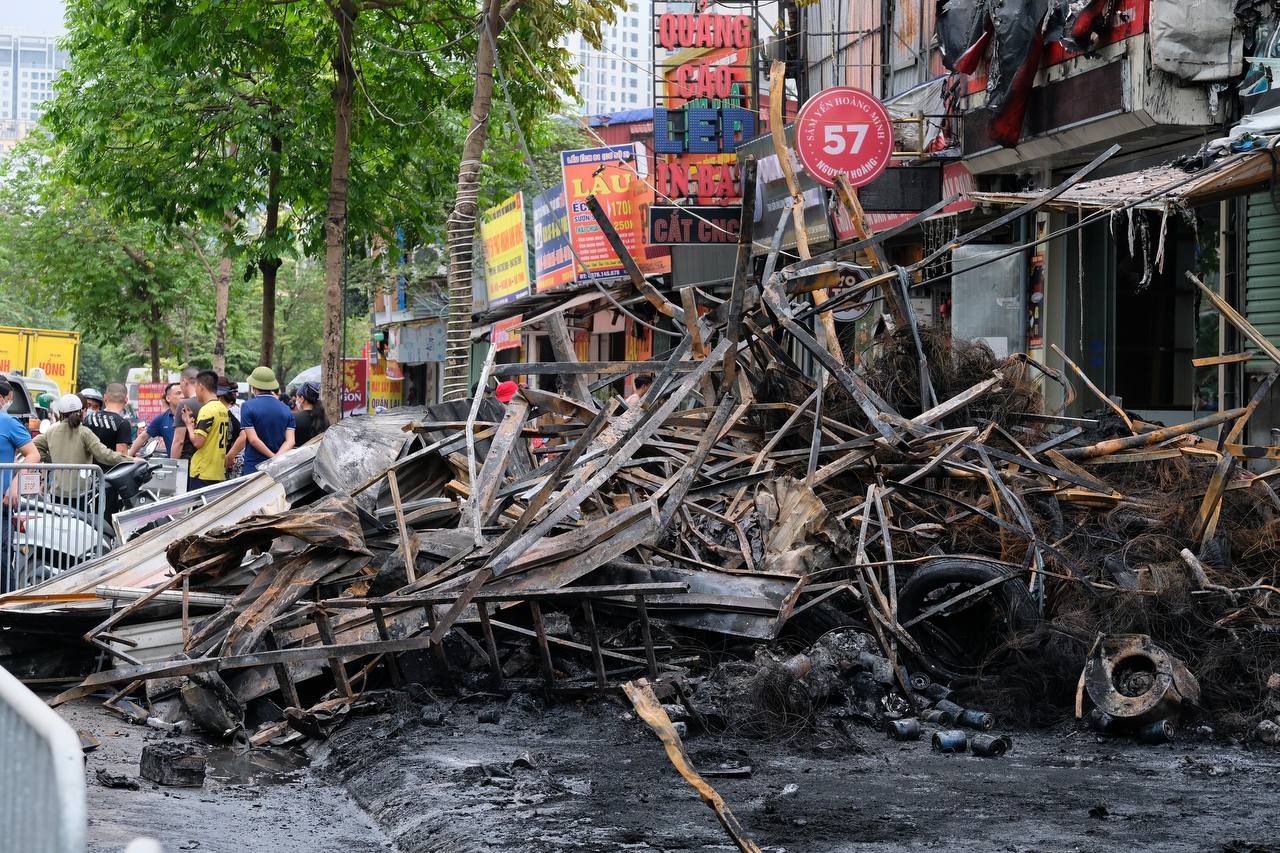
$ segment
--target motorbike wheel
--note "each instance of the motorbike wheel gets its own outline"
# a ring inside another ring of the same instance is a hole
[[[960,557],[947,557],[923,563],[903,586],[898,599],[898,619],[903,625],[932,607],[968,590],[1005,576],[1009,581],[996,585],[922,621],[907,629],[919,645],[930,668],[956,683],[974,679],[985,658],[1014,636],[1033,626],[1039,619],[1037,608],[1023,580],[1003,565]]]

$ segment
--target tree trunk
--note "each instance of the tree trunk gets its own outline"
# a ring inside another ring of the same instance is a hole
[[[272,367],[275,347],[275,314],[277,294],[277,274],[282,262],[279,257],[260,257],[258,264],[262,277],[262,300],[260,364]],[[262,239],[271,247],[278,230],[280,200],[278,190],[281,168],[282,140],[274,135],[270,138],[271,162],[268,178],[264,225]]]
[[[161,312],[158,304],[153,300],[150,305],[150,311],[151,327],[149,337],[149,342],[152,382],[157,383],[161,381],[160,343],[159,332],[161,320]]]
[[[470,397],[470,373],[473,248],[478,207],[477,203],[480,165],[487,139],[489,117],[493,94],[496,38],[518,4],[509,2],[507,7],[500,7],[498,0],[487,0],[480,32],[469,130],[464,142],[453,208],[447,222],[448,277],[449,309],[443,399],[447,401]],[[490,27],[493,39],[485,32],[484,26]]]
[[[337,27],[337,37],[333,61],[336,77],[334,93],[335,125],[334,145],[325,224],[326,245],[325,268],[325,313],[323,325],[321,368],[322,372],[322,401],[330,422],[335,423],[340,419],[342,374],[341,363],[344,287],[344,269],[353,90],[355,73],[351,53],[357,7],[352,0],[338,0],[330,5]]]
[[[226,251],[220,261],[216,284],[214,341],[212,359],[213,369],[220,377],[225,374],[226,362],[226,339],[230,281],[232,270],[232,259]]]

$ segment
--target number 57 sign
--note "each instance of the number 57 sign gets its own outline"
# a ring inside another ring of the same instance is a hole
[[[834,187],[837,175],[846,174],[852,186],[857,187],[870,183],[886,168],[891,158],[894,144],[893,125],[885,108],[874,96],[862,90],[849,87],[835,87],[820,92],[804,104],[795,120],[796,151],[801,163],[815,180],[828,187]]]

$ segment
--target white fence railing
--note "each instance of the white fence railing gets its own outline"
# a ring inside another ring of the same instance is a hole
[[[86,845],[87,815],[84,757],[77,734],[62,718],[5,669],[0,666],[0,850],[27,853],[83,853]]]

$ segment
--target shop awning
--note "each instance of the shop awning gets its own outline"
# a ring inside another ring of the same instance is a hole
[[[1192,207],[1257,191],[1273,178],[1277,161],[1267,148],[1227,156],[1198,172],[1188,172],[1174,166],[1158,166],[1105,178],[1083,181],[1045,206],[1054,210],[1101,209],[1129,206],[1144,210],[1163,211],[1171,206]],[[1019,205],[1038,198],[1042,193],[1037,191],[1023,192],[970,192],[969,198],[978,204]]]
[[[588,292],[572,295],[564,300],[565,292],[557,294],[562,298],[556,299],[515,300],[500,315],[496,310],[484,315],[478,315],[471,334],[473,340],[478,340],[488,333],[491,325],[521,313],[511,310],[512,306],[522,309],[524,317],[520,324],[514,328],[522,329],[545,319],[552,314],[604,300],[605,296],[599,290],[593,289]],[[545,297],[550,294],[541,294]]]

